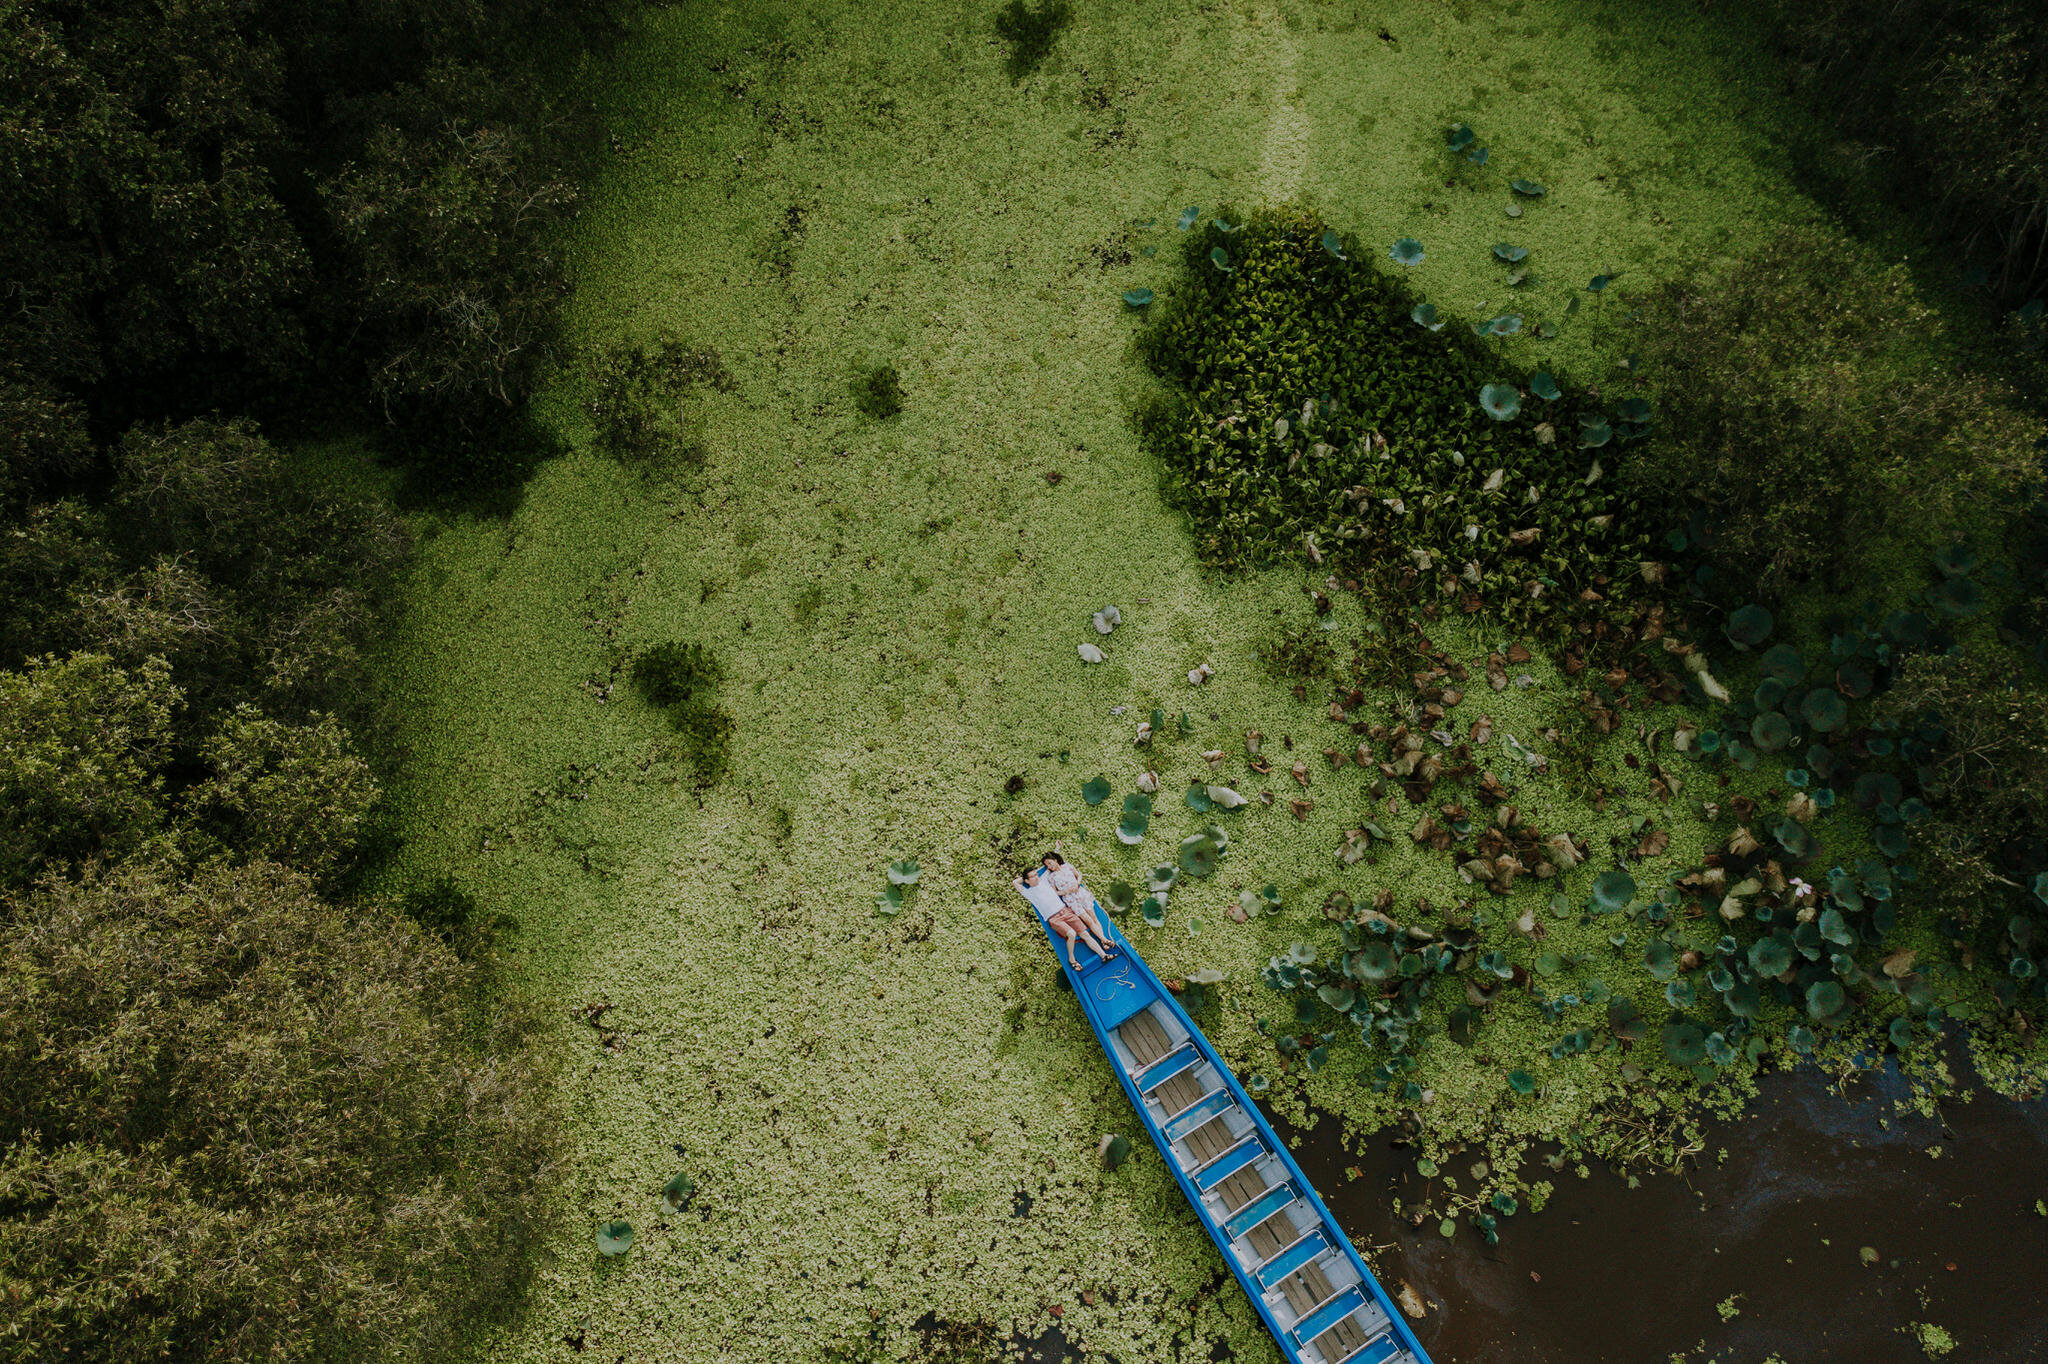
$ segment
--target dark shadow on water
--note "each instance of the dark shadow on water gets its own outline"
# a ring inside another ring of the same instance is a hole
[[[1500,1244],[1489,1247],[1467,1226],[1453,1240],[1395,1217],[1390,1202],[1423,1197],[1413,1151],[1393,1148],[1386,1133],[1347,1153],[1332,1122],[1302,1136],[1295,1157],[1358,1247],[1369,1254],[1392,1292],[1406,1278],[1430,1304],[1417,1333],[1437,1363],[1648,1364],[1673,1357],[1749,1364],[1775,1354],[1790,1364],[1901,1362],[1928,1359],[1908,1325],[1933,1322],[1955,1338],[1950,1364],[2017,1364],[2048,1359],[2048,1315],[2041,1310],[2048,1273],[2048,1221],[2035,1204],[2048,1196],[2048,1101],[2013,1103],[1990,1096],[1945,1108],[1937,1120],[1892,1111],[1906,1089],[1894,1071],[1875,1072],[1841,1098],[1818,1072],[1808,1069],[1764,1077],[1761,1095],[1741,1121],[1708,1126],[1704,1155],[1685,1176],[1647,1175],[1631,1190],[1624,1175],[1594,1163],[1587,1177],[1531,1166],[1557,1186],[1544,1212],[1503,1219]],[[1445,1163],[1461,1178],[1477,1154]],[[1877,1251],[1874,1266],[1861,1262],[1864,1246]]]

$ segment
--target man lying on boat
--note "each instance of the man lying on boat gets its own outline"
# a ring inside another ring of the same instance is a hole
[[[1046,855],[1042,867],[1033,867],[1012,883],[1039,914],[1067,942],[1069,965],[1078,972],[1081,968],[1074,954],[1077,941],[1083,941],[1105,961],[1116,955],[1098,935],[1099,925],[1094,919],[1093,897],[1080,880],[1077,872],[1060,858],[1056,850]],[[1071,886],[1064,895],[1058,887],[1063,882]]]

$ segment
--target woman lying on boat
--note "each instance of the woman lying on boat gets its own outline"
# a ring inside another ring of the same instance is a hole
[[[1034,866],[1013,883],[1039,914],[1067,942],[1069,965],[1078,972],[1081,968],[1074,954],[1077,941],[1083,941],[1105,961],[1117,955],[1102,940],[1092,919],[1092,897],[1080,883],[1077,874],[1054,853],[1046,855],[1045,870]],[[1054,870],[1063,870],[1073,881],[1075,891],[1064,897],[1056,887]],[[1077,898],[1084,909],[1073,907]]]

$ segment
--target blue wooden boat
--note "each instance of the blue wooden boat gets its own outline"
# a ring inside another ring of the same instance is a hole
[[[1400,1313],[1243,1089],[1198,1028],[1098,906],[1095,917],[1116,955],[1106,961],[1082,944],[1076,950],[1080,971],[1067,964],[1065,942],[1043,919],[1039,921],[1130,1101],[1197,1216],[1287,1359],[1295,1364],[1431,1364]]]

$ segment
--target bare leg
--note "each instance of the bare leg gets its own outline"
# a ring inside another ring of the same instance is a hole
[[[1091,946],[1106,960],[1116,957],[1116,951],[1107,945],[1109,934],[1101,919],[1099,911],[1092,911],[1082,913],[1083,922],[1095,932],[1087,938]],[[1084,934],[1088,931],[1084,927]]]
[[[1114,954],[1098,936],[1087,928],[1083,927],[1080,932],[1080,936],[1102,959],[1107,960]]]
[[[1081,969],[1075,955],[1076,933],[1067,927],[1056,925],[1057,930],[1065,940],[1068,947],[1068,958],[1070,966],[1077,972]]]

